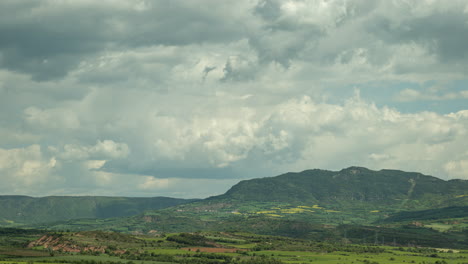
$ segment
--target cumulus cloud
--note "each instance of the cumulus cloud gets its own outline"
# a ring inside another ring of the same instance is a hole
[[[9,173],[33,176],[35,171],[44,173],[47,177],[61,175],[63,186],[75,186],[76,190],[97,186],[104,190],[123,188],[125,182],[132,182],[134,190],[149,191],[177,191],[176,182],[185,181],[192,182],[198,179],[211,179],[226,183],[247,177],[269,176],[287,171],[295,171],[313,168],[339,169],[350,165],[361,165],[376,169],[385,168],[397,168],[421,172],[445,178],[464,178],[463,162],[450,153],[463,153],[468,146],[465,139],[468,129],[468,120],[465,111],[444,115],[431,112],[405,114],[391,108],[375,106],[356,95],[342,104],[333,104],[316,101],[307,96],[290,99],[267,109],[253,108],[248,100],[237,99],[245,105],[239,110],[237,106],[218,108],[211,106],[198,106],[191,109],[197,114],[180,116],[167,114],[163,116],[154,115],[155,110],[139,118],[140,112],[135,112],[132,117],[137,120],[145,120],[141,127],[138,122],[111,124],[118,131],[111,133],[126,139],[125,143],[109,140],[97,141],[94,145],[76,144],[65,144],[61,147],[50,146],[46,154],[41,154],[39,145],[28,147],[35,155],[36,162],[15,166]],[[126,134],[133,129],[135,134],[130,137]],[[55,163],[61,164],[52,174]],[[210,110],[219,111],[215,116]],[[213,189],[213,193],[220,193]]]
[[[30,146],[23,148],[4,149],[0,148],[0,172],[2,176],[1,192],[13,194],[17,192],[20,193],[26,193],[29,189],[34,188],[46,189],[48,182],[52,180],[51,175],[57,164],[57,160],[54,158],[47,159],[44,155],[39,145],[30,145]]]
[[[161,194],[186,197],[218,194],[240,179],[269,176],[289,171],[313,168],[338,169],[353,165],[418,171],[444,178],[466,178],[467,88],[466,42],[468,5],[463,1],[328,1],[276,0],[236,1],[228,5],[219,1],[134,1],[0,1],[0,143],[1,179],[7,182],[4,189],[33,194],[121,194],[150,196]],[[405,104],[415,106],[423,111],[409,111],[400,107]],[[32,185],[45,186],[32,190]]]
[[[139,188],[144,190],[153,189],[161,189],[168,188],[169,186],[169,179],[158,179],[154,177],[149,176],[145,176],[143,179],[145,180],[138,186]]]
[[[164,128],[152,127],[150,133],[155,136],[153,145],[147,145],[139,151],[143,153],[152,153],[154,159],[139,159],[141,168],[124,167],[132,173],[142,172],[167,177],[190,177],[213,178],[208,170],[195,169],[201,165],[208,168],[231,167],[238,170],[230,173],[217,171],[218,177],[243,177],[242,173],[250,175],[247,169],[243,170],[245,164],[255,172],[264,165],[269,168],[262,173],[278,173],[288,170],[300,170],[314,167],[322,167],[334,169],[355,164],[360,164],[376,168],[401,168],[421,171],[443,177],[457,177],[453,174],[448,175],[442,168],[448,157],[450,152],[461,152],[466,146],[464,140],[468,124],[463,111],[455,114],[444,115],[428,112],[413,114],[405,114],[387,107],[380,108],[357,97],[352,98],[342,105],[337,105],[317,102],[306,96],[286,101],[264,112],[247,107],[239,114],[232,115],[227,119],[228,113],[221,113],[225,118],[211,116],[210,112],[201,112],[197,108],[197,117],[182,123],[175,123],[176,118],[155,121]],[[154,166],[160,159],[168,161]],[[119,166],[111,163],[108,169]],[[146,138],[146,142],[151,142],[150,138]]]
[[[59,155],[60,159],[71,160],[86,160],[91,159],[95,160],[110,159],[118,159],[127,157],[130,151],[128,146],[124,143],[117,143],[111,140],[107,140],[101,141],[99,139],[95,146],[83,146],[79,145],[69,144],[64,145],[63,150]]]

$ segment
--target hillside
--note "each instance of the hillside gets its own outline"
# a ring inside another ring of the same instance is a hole
[[[190,203],[158,210],[147,211],[137,216],[111,219],[71,221],[36,227],[60,230],[105,230],[146,234],[156,234],[178,232],[193,232],[201,230],[222,231],[234,230],[269,235],[280,235],[321,240],[339,240],[348,233],[342,226],[353,226],[353,230],[374,230],[372,234],[376,232],[393,233],[396,240],[407,240],[409,233],[416,234],[420,238],[435,244],[442,236],[451,241],[462,241],[467,231],[468,221],[465,214],[460,214],[468,204],[468,181],[460,180],[447,181],[418,173],[389,170],[374,171],[357,167],[352,167],[338,171],[309,170],[298,173],[289,173],[274,177],[242,181],[231,188],[225,194]],[[415,223],[410,222],[420,214],[410,215],[404,213],[435,209],[430,214],[440,216],[427,221]],[[436,230],[442,224],[445,229],[443,234]],[[394,220],[408,219],[400,224]],[[439,212],[451,212],[448,216]],[[364,237],[352,237],[358,241]],[[443,209],[450,207],[459,209]],[[386,218],[392,220],[383,222]]]
[[[468,206],[458,206],[460,207],[453,206],[455,207],[446,207],[442,208],[432,209],[417,211],[405,211],[397,213],[383,220],[383,222],[401,222],[418,221],[431,220],[444,219],[461,218],[468,219]]]
[[[351,167],[340,171],[308,170],[298,173],[287,173],[276,177],[272,177],[242,181],[234,186],[223,195],[211,198],[213,200],[219,200],[226,199],[234,201],[240,201],[304,203],[315,203],[331,205],[335,207],[354,206],[361,204],[390,205],[399,205],[403,209],[409,209],[421,207],[439,207],[463,204],[466,200],[462,196],[468,193],[468,181],[458,180],[445,181],[438,178],[417,173],[394,170],[387,170],[375,171],[360,167]]]
[[[147,210],[155,210],[191,202],[196,200],[179,199],[163,197],[141,198],[115,197],[83,196],[84,197],[61,196],[54,196],[37,198],[26,196],[0,196],[0,225],[5,226],[17,226],[23,224],[43,223],[82,218],[102,218],[119,217],[135,215]]]

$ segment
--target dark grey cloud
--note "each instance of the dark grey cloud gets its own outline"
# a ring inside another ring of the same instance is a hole
[[[291,60],[296,59],[304,48],[314,44],[319,38],[323,36],[323,31],[317,25],[305,23],[298,18],[287,16],[281,8],[284,2],[272,0],[265,0],[258,3],[253,12],[253,14],[261,18],[263,22],[259,26],[261,30],[251,30],[249,33],[249,44],[257,51],[259,62],[263,64],[272,62],[276,62],[285,67],[289,67]]]
[[[206,78],[210,72],[216,69],[216,68],[214,65],[213,67],[209,66],[205,66],[204,70],[203,68],[203,74],[202,79],[203,83],[206,79]]]
[[[45,2],[26,1],[21,3],[13,4],[13,11],[9,2],[0,2],[1,13],[0,32],[2,36],[0,40],[1,63],[2,67],[15,71],[28,73],[32,75],[34,79],[41,80],[55,79],[64,76],[70,69],[78,64],[83,55],[89,54],[102,49],[109,31],[103,22],[104,19],[99,9],[67,8],[56,7]]]
[[[444,12],[438,11],[422,17],[411,18],[407,18],[403,20],[396,20],[392,18],[384,17],[375,18],[368,26],[369,30],[380,39],[391,44],[396,45],[404,43],[416,43],[427,49],[430,54],[435,54],[442,63],[460,62],[467,59],[468,51],[468,46],[465,44],[468,43],[468,19],[465,13],[453,10]]]
[[[262,0],[264,1],[259,1],[257,5],[254,10],[254,13],[257,14],[265,20],[268,21],[274,21],[280,18],[281,14],[280,3],[280,1],[266,0]]]
[[[229,42],[240,38],[243,34],[244,26],[241,20],[237,20],[225,21],[223,15],[225,12],[224,7],[217,1],[206,1],[202,3],[189,3],[188,5],[186,1],[163,1],[158,3],[152,2],[148,9],[137,15],[132,15],[128,17],[129,35],[125,37],[123,42],[131,46],[146,46],[158,44],[169,45],[181,45],[196,44],[208,42]]]
[[[140,9],[131,9],[132,2],[128,2],[123,6],[118,6],[124,2],[101,4],[97,3],[63,2],[58,4],[53,2],[44,1],[40,2],[30,1],[18,3],[4,1],[0,2],[0,55],[0,66],[15,71],[31,74],[35,80],[47,80],[61,78],[78,65],[81,61],[104,52],[139,47],[158,45],[184,45],[217,42],[228,42],[241,38],[243,30],[242,21],[225,21],[222,15],[217,14],[217,10],[221,11],[225,8],[217,1],[207,1],[198,5],[192,4],[186,5],[184,1],[171,1],[149,2]]]
[[[258,62],[262,65],[275,62],[288,68],[293,60],[314,60],[318,63],[333,63],[339,54],[339,50],[326,54],[316,52],[322,42],[332,34],[354,23],[362,23],[377,39],[368,39],[370,45],[381,40],[395,45],[416,42],[439,56],[442,62],[458,61],[468,54],[466,46],[467,26],[465,14],[456,8],[443,11],[436,11],[425,16],[403,18],[390,15],[383,18],[380,9],[390,7],[377,1],[358,1],[347,3],[312,3],[300,1],[289,2],[266,0],[251,5],[241,2],[234,4],[229,8],[217,1],[207,1],[195,3],[182,1],[120,2],[85,3],[75,2],[23,1],[19,2],[1,1],[0,6],[1,13],[0,24],[0,67],[15,71],[29,74],[36,80],[50,80],[62,78],[81,63],[106,53],[122,50],[160,45],[171,46],[199,45],[221,43],[225,44],[245,39],[256,53]],[[386,63],[376,55],[382,47],[368,47],[377,50],[369,52],[369,58],[379,63]],[[112,81],[112,77],[89,76],[89,81]],[[423,8],[399,5],[390,8]]]

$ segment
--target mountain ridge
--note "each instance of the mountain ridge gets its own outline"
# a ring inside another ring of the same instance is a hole
[[[374,171],[366,168],[353,166],[339,171],[332,171],[315,169],[298,172],[291,172],[272,177],[244,180],[233,186],[224,194],[217,196],[210,197],[209,200],[228,199],[246,201],[265,201],[314,202],[331,203],[339,201],[367,201],[378,200],[392,202],[388,199],[423,199],[425,195],[429,194],[441,197],[449,193],[460,194],[467,194],[463,191],[468,189],[468,181],[462,180],[445,181],[436,177],[415,172],[406,172],[399,170],[384,170]]]
[[[468,205],[468,180],[447,181],[417,172],[406,172],[399,170],[385,170],[375,171],[361,167],[350,167],[337,171],[332,171],[317,169],[286,173],[281,175],[240,181],[223,194],[200,200],[184,201],[177,205],[151,210],[144,210],[138,214],[121,218],[108,218],[94,221],[95,216],[89,216],[87,220],[58,219],[55,224],[31,225],[35,227],[63,230],[71,229],[86,230],[95,229],[128,232],[148,233],[157,230],[161,232],[193,232],[199,230],[222,230],[231,229],[248,231],[257,230],[265,234],[288,234],[299,235],[305,232],[321,232],[322,226],[336,226],[344,224],[363,225],[372,225],[389,217],[405,211],[413,212],[434,209],[442,209],[438,211],[431,211],[432,215],[442,215],[437,212],[448,212],[445,207],[456,207],[463,208]],[[409,217],[415,218],[419,214],[413,215],[402,214],[398,215],[399,221]],[[454,212],[452,216],[459,216],[459,212]],[[127,208],[133,208],[130,202]],[[116,209],[111,206],[106,208]]]
[[[136,215],[147,210],[164,208],[190,202],[197,201],[197,199],[182,199],[166,197],[123,197],[101,196],[54,196],[36,197],[21,195],[0,195],[0,225],[9,226],[20,225],[26,223],[41,223],[84,218],[101,218],[118,217]]]

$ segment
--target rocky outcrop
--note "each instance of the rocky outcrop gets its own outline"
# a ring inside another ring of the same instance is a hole
[[[35,241],[33,241],[28,244],[28,248],[40,247],[41,246],[44,248],[54,250],[52,251],[67,252],[76,252],[74,253],[83,252],[97,252],[104,253],[108,247],[106,246],[81,245],[76,244],[71,241],[62,239],[61,237],[52,235],[45,235]]]

